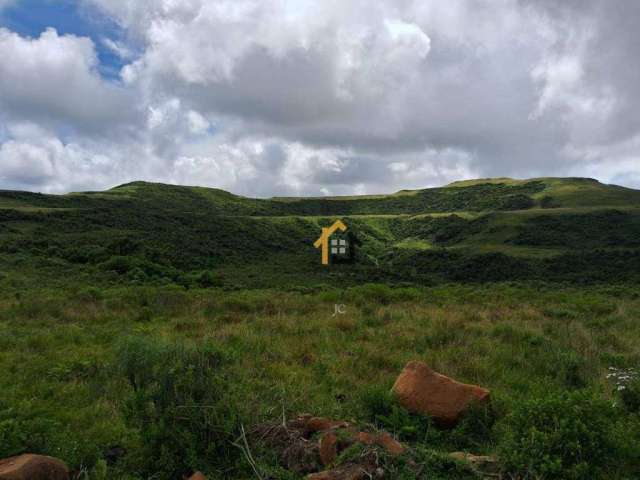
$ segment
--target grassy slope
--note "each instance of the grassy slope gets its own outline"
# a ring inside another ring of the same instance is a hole
[[[589,287],[546,285],[553,271],[580,263],[582,257],[555,257],[541,284],[450,285],[410,288],[359,285],[366,282],[421,281],[419,275],[432,270],[455,280],[500,280],[527,265],[511,262],[496,270],[494,257],[451,257],[457,253],[499,252],[534,260],[585,250],[600,259],[602,250],[626,249],[622,261],[633,270],[632,254],[638,251],[640,192],[577,179],[542,179],[529,195],[537,202],[549,195],[555,208],[534,207],[516,211],[479,208],[469,202],[488,197],[497,204],[514,191],[499,186],[493,191],[485,181],[380,198],[321,200],[253,200],[218,190],[134,183],[103,192],[52,196],[10,192],[0,194],[0,456],[30,450],[62,457],[74,468],[91,467],[106,448],[121,444],[135,458],[140,440],[137,432],[125,425],[126,400],[132,394],[118,370],[115,346],[127,335],[192,343],[214,342],[232,358],[220,373],[231,381],[227,399],[247,427],[265,419],[302,412],[373,422],[364,400],[369,389],[387,390],[406,361],[421,358],[443,373],[491,388],[500,426],[523,400],[586,387],[619,404],[614,384],[606,377],[609,367],[636,367],[640,361],[639,303],[636,284],[620,285],[620,279],[607,272],[602,285]],[[323,269],[311,244],[320,228],[338,216],[347,216],[347,224],[364,238],[365,265]],[[500,428],[478,439],[444,434],[427,446],[441,452],[461,449],[495,454]],[[208,470],[209,478],[255,478],[241,456],[227,477]],[[607,478],[639,478],[639,467],[613,464]],[[141,480],[127,464],[111,467],[107,479]],[[223,288],[202,288],[194,275],[212,269]],[[392,278],[366,262],[370,257],[390,265],[389,272],[408,267]],[[632,438],[633,417],[620,415],[625,437]],[[346,303],[347,314],[332,318],[335,303]],[[261,467],[271,466],[273,461],[254,452]],[[427,469],[428,478],[455,479]],[[508,180],[506,186],[521,187],[530,182]],[[460,266],[453,277],[446,276],[453,263]],[[115,258],[134,265],[110,265]],[[488,263],[488,268],[475,270],[478,262]],[[269,290],[244,290],[258,285]]]
[[[336,218],[343,218],[363,241],[361,261],[365,266],[386,265],[386,271],[397,272],[400,266],[423,265],[418,272],[453,278],[445,265],[430,267],[439,263],[425,256],[432,252],[441,256],[446,252],[465,255],[496,253],[533,260],[578,252],[594,252],[599,249],[638,252],[640,233],[640,191],[601,184],[593,180],[541,178],[530,180],[492,179],[458,182],[446,187],[398,193],[386,196],[280,199],[249,199],[216,189],[134,182],[103,192],[76,193],[60,196],[0,191],[0,251],[10,256],[19,251],[46,258],[55,258],[81,265],[100,265],[114,255],[136,256],[138,264],[124,268],[125,273],[139,267],[154,276],[176,277],[171,271],[191,272],[209,268],[237,270],[240,266],[266,262],[275,263],[282,274],[318,276],[317,252],[312,245],[321,226],[330,224]],[[468,268],[458,260],[454,270]],[[543,270],[534,276],[544,278],[546,274]],[[168,273],[158,273],[165,267],[169,268]]]

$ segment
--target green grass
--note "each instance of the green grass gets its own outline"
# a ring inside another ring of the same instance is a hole
[[[466,382],[479,384],[491,389],[499,421],[521,402],[555,392],[588,389],[613,402],[618,396],[606,376],[609,366],[630,367],[640,363],[640,300],[634,290],[623,287],[582,289],[529,287],[508,284],[480,287],[444,286],[424,289],[355,287],[344,291],[330,290],[309,294],[271,290],[226,292],[217,289],[188,291],[171,287],[129,287],[67,293],[34,289],[29,293],[4,287],[0,307],[1,419],[12,418],[32,432],[29,439],[40,452],[59,456],[75,467],[92,465],[109,446],[122,445],[135,450],[138,432],[126,423],[122,413],[129,390],[117,374],[115,349],[121,339],[134,335],[162,341],[215,346],[229,358],[220,373],[231,381],[224,400],[233,406],[246,426],[279,416],[283,407],[288,416],[304,412],[344,419],[369,420],[361,398],[370,388],[389,388],[407,360],[423,359],[436,370]],[[429,447],[444,452],[465,439],[444,435]],[[477,451],[492,453],[497,437],[488,438],[474,446]],[[251,478],[240,458],[230,478]],[[346,314],[332,318],[335,302],[346,304]],[[18,453],[4,450],[0,454]]]
[[[406,238],[394,245],[398,248],[404,248],[414,250],[426,250],[431,248],[434,246],[426,240],[410,238]]]
[[[530,460],[516,432],[532,433],[527,414],[537,409],[553,419],[559,406],[584,401],[588,407],[617,404],[600,423],[610,479],[638,478],[638,416],[628,406],[637,403],[631,390],[622,399],[607,375],[608,368],[637,368],[640,361],[640,243],[640,192],[584,179],[543,179],[526,180],[494,179],[460,182],[447,187],[376,196],[323,199],[250,199],[219,190],[135,182],[106,191],[57,196],[18,192],[0,193],[0,457],[29,450],[58,456],[98,480],[105,450],[122,445],[128,454],[109,468],[107,477],[117,480],[176,479],[188,468],[202,468],[212,478],[248,479],[254,476],[238,448],[232,445],[239,428],[302,412],[378,424],[409,442],[431,478],[470,478],[443,460],[451,449],[503,454],[516,470]],[[450,432],[440,432],[386,401],[386,393],[406,361],[420,359],[446,375],[492,389],[496,425],[480,427],[474,421]],[[362,242],[356,264],[323,267],[313,243],[321,231],[340,217]],[[260,468],[275,479],[298,478],[284,473],[273,452],[249,435]],[[534,467],[567,478],[585,468],[579,461],[559,467],[554,459]],[[203,362],[216,390],[203,392],[196,380]],[[181,415],[182,403],[196,404],[201,401],[216,409]],[[583,427],[578,420],[562,430],[568,437],[582,439]],[[545,432],[542,451],[559,443],[553,432]],[[388,464],[399,478],[412,478],[403,465]],[[331,316],[337,303],[346,304],[346,315]],[[550,455],[562,463],[575,452],[563,452]],[[170,358],[155,368],[149,358]],[[128,355],[121,345],[138,345]],[[148,380],[139,387],[135,375]],[[199,448],[205,442],[217,451]]]

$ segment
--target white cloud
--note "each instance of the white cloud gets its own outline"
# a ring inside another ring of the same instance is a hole
[[[117,173],[118,165],[114,159],[99,153],[100,149],[95,145],[89,148],[75,143],[64,143],[50,132],[32,124],[20,124],[10,127],[12,139],[5,142],[0,146],[0,188],[17,188],[48,192],[62,192],[71,189],[102,188]]]
[[[121,83],[101,78],[95,46],[90,39],[46,31],[38,38],[27,38],[0,28],[0,177],[4,186],[31,184],[55,191],[81,187],[99,188],[136,179],[210,185],[249,195],[375,192],[429,186],[471,176],[587,175],[624,182],[636,177],[639,145],[632,140],[640,134],[640,83],[635,24],[640,18],[640,3],[622,2],[613,5],[602,0],[554,2],[550,0],[327,0],[319,3],[309,0],[150,0],[144,3],[121,0],[82,0],[122,26],[124,41],[102,38],[101,44],[129,63],[121,70]],[[42,135],[20,135],[18,124],[40,125]],[[21,164],[29,166],[30,176],[16,171]]]
[[[121,42],[118,42],[109,38],[102,38],[101,41],[104,46],[119,57],[124,60],[128,60],[133,58],[134,54],[132,49],[131,49]]]
[[[5,115],[22,120],[37,120],[48,124],[65,122],[77,129],[99,129],[104,127],[117,128],[117,123],[133,115],[133,106],[129,94],[121,89],[104,81],[96,70],[98,61],[93,43],[90,39],[67,35],[61,36],[53,29],[48,29],[35,39],[23,37],[4,28],[0,29],[0,105]]]

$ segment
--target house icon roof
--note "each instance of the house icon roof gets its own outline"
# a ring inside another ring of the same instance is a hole
[[[347,230],[347,226],[340,220],[336,220],[330,227],[323,227],[321,236],[314,242],[314,248],[322,248],[322,265],[329,265],[329,238],[338,230],[343,232]]]

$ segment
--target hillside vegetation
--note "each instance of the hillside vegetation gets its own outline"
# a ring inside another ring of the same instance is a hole
[[[505,479],[630,480],[640,476],[640,192],[584,179],[541,179],[528,180],[490,179],[460,182],[438,188],[362,197],[248,199],[221,190],[135,182],[106,191],[54,195],[0,191],[0,458],[30,452],[61,457],[73,470],[73,480],[177,480],[201,469],[210,480],[303,480],[259,432],[304,412],[352,422],[373,433],[383,429],[411,448],[406,456],[377,458],[389,480],[479,480],[469,465],[451,459],[447,453],[458,450],[496,456]],[[410,414],[388,392],[406,361],[422,360],[440,373],[491,389],[491,408],[473,410],[452,430],[438,429],[429,417]],[[323,266],[313,244],[322,228],[341,218],[362,242],[355,264]],[[366,452],[347,448],[339,460],[347,461]]]
[[[261,286],[273,284],[273,277],[245,275],[259,263],[267,263],[283,284],[326,282],[327,271],[318,264],[318,252],[312,245],[322,227],[341,217],[363,242],[357,266],[333,270],[337,281],[348,283],[362,278],[425,283],[454,280],[550,279],[587,282],[638,280],[640,273],[638,246],[640,226],[640,191],[602,184],[590,179],[540,179],[523,181],[500,179],[457,182],[446,187],[367,197],[275,199],[249,199],[214,189],[133,182],[104,192],[75,193],[60,196],[8,191],[0,192],[0,253],[8,270],[16,261],[32,263],[37,259],[41,271],[56,271],[63,266],[104,281],[162,282],[173,281],[188,284],[198,275],[214,276],[218,285],[235,284]]]

